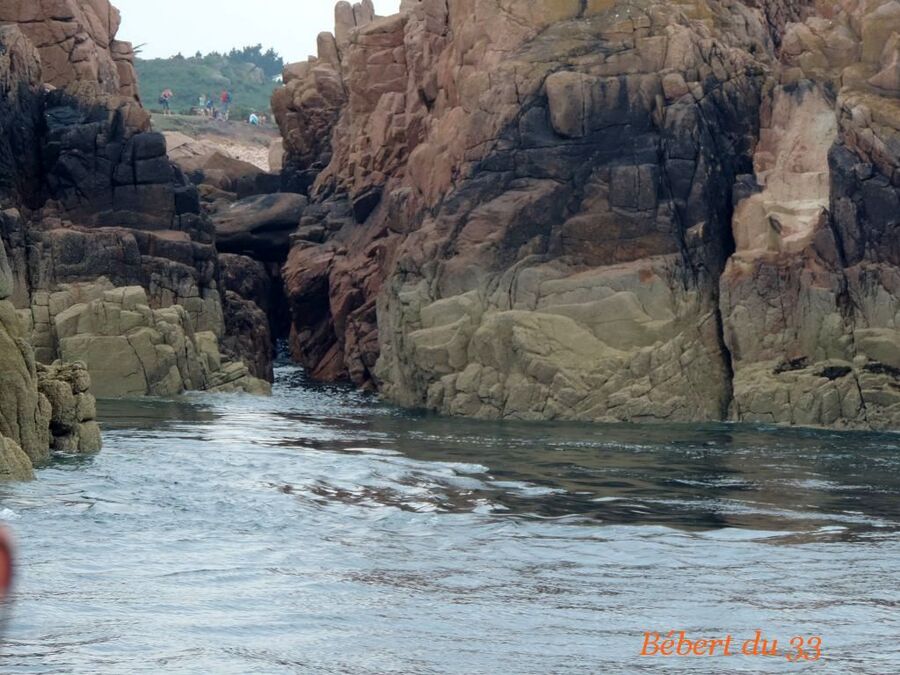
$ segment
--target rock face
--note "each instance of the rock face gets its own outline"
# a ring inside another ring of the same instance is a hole
[[[900,342],[897,227],[900,201],[897,167],[900,160],[900,107],[892,97],[900,93],[892,74],[896,31],[900,29],[900,2],[872,2],[837,5],[827,17],[811,16],[803,23],[788,24],[784,35],[782,84],[774,88],[761,112],[765,125],[755,156],[755,180],[762,190],[739,204],[735,219],[737,250],[721,280],[726,336],[735,366],[733,418],[750,421],[883,428],[900,427]]]
[[[94,392],[101,397],[156,396],[173,396],[188,390],[269,392],[268,384],[251,377],[244,364],[224,362],[219,352],[217,335],[208,331],[195,333],[190,315],[182,305],[175,305],[162,309],[151,310],[146,292],[142,287],[113,287],[109,284],[98,283],[90,285],[74,285],[58,293],[54,301],[59,313],[50,312],[62,362],[83,361],[92,375]],[[71,305],[58,295],[68,294]]]
[[[25,337],[19,318],[10,300],[13,279],[4,249],[0,245],[0,480],[21,480],[31,477],[32,466],[46,463],[51,449],[64,452],[95,452],[101,448],[100,431],[95,419],[96,411],[94,396],[90,393],[90,377],[82,364],[45,366],[35,363],[33,350]]]
[[[226,337],[225,299],[220,291],[220,272],[214,225],[202,210],[199,190],[168,157],[165,136],[150,131],[150,116],[140,105],[130,45],[115,39],[120,15],[106,0],[16,0],[0,3],[0,196],[0,476],[24,478],[32,466],[46,462],[50,452],[94,452],[101,447],[90,380],[103,395],[177,393],[191,387],[217,391],[267,390],[232,353],[219,353]],[[110,353],[97,351],[101,342],[123,357],[118,373],[110,369]],[[228,336],[231,344],[239,345],[252,337]]]
[[[0,303],[0,393],[0,436],[10,438],[20,446],[33,461],[40,462],[47,458],[49,447],[49,420],[51,413],[49,403],[38,391],[36,366],[32,349],[25,339],[16,313],[11,303],[4,298]]]
[[[16,442],[11,439],[0,436],[0,482],[13,481],[26,481],[33,478],[33,468],[30,459]]]
[[[43,109],[39,93],[41,86],[41,71],[38,53],[17,26],[0,25],[0,122],[4,130],[15,129],[15,133],[3,133],[0,137],[0,194],[16,194],[29,205],[34,205],[38,202],[41,182],[41,159],[34,149],[40,145],[39,136],[43,120]]]
[[[253,376],[270,382],[274,379],[273,364],[273,335],[279,327],[279,311],[277,307],[281,298],[276,296],[274,289],[280,285],[272,280],[279,272],[250,257],[224,253],[219,256],[222,282],[225,293],[226,336],[222,343],[229,353],[237,355],[246,365]]]
[[[52,412],[49,401],[38,391],[36,367],[33,350],[26,340],[13,303],[16,296],[16,272],[13,261],[8,258],[5,246],[0,246],[0,480],[30,478],[32,463],[43,462],[49,454],[49,425]],[[0,146],[0,160],[4,173],[0,188],[0,194],[21,194],[25,200],[34,194],[39,177],[39,159],[27,151],[37,137],[40,121],[39,91],[40,87],[40,67],[37,53],[17,27],[0,26],[0,122],[4,129],[18,129],[18,134],[4,134]]]
[[[106,0],[10,0],[0,4],[0,23],[18,24],[25,35],[39,51],[43,72],[43,81],[59,89],[69,88],[83,96],[87,94],[119,95],[139,101],[137,80],[134,69],[134,54],[130,43],[115,40],[121,18],[118,10]]]
[[[272,102],[284,136],[284,183],[310,197],[283,274],[293,315],[292,352],[320,378],[349,377],[362,386],[377,387],[394,401],[454,414],[505,418],[611,420],[737,420],[879,428],[900,427],[897,213],[900,112],[896,102],[900,4],[894,0],[834,3],[774,0],[656,2],[580,1],[421,0],[403,3],[400,14],[378,19],[365,5],[338,4],[336,36],[320,35],[318,57],[290,66]]]
[[[212,332],[218,340],[225,337],[225,300],[219,288],[219,269],[214,226],[201,208],[200,192],[180,168],[169,160],[166,136],[148,131],[149,115],[140,107],[129,71],[121,62],[128,50],[113,38],[119,25],[118,12],[103,0],[93,2],[13,3],[4,19],[19,22],[18,30],[36,41],[43,59],[55,58],[60,48],[68,51],[71,68],[56,67],[42,76],[39,66],[32,79],[58,88],[37,98],[42,120],[25,151],[38,157],[37,179],[24,200],[20,189],[2,219],[3,237],[12,262],[16,307],[22,310],[38,360],[47,364],[62,356],[53,320],[67,302],[65,289],[71,284],[91,285],[101,278],[120,288],[140,286],[146,290],[148,305],[160,310],[178,306],[187,311],[193,332]],[[44,39],[48,30],[61,37],[55,43]],[[76,45],[73,51],[62,38],[71,34]]]

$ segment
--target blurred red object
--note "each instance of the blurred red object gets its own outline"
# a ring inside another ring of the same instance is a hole
[[[0,600],[5,599],[10,592],[13,580],[13,545],[11,537],[8,531],[4,528],[0,526]]]

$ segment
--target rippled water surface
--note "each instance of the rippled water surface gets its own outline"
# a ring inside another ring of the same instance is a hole
[[[416,416],[347,389],[309,386],[295,369],[283,367],[273,399],[203,396],[174,401],[103,402],[105,450],[94,458],[59,460],[31,484],[2,487],[0,509],[17,534],[21,564],[17,600],[0,658],[3,673],[551,673],[900,672],[900,436],[777,430],[727,426],[667,427],[487,423]],[[785,646],[792,636],[822,636],[824,653],[818,664],[792,665],[783,657],[639,658],[644,631],[682,629],[695,636],[748,638],[759,628]]]

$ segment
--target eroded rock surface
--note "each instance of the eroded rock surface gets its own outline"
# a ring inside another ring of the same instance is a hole
[[[34,474],[31,460],[18,444],[11,439],[0,435],[0,482],[9,481],[26,481],[32,479]]]
[[[488,0],[404,1],[400,14],[382,18],[343,3],[338,6],[336,34],[320,36],[318,57],[289,67],[272,103],[285,138],[285,183],[310,197],[284,272],[293,317],[292,352],[320,378],[351,378],[407,405],[482,417],[605,420],[742,420],[879,428],[900,426],[900,369],[897,364],[898,192],[897,64],[900,5],[896,0],[826,3],[780,0],[654,2],[580,1],[545,3]]]
[[[51,449],[58,452],[88,454],[98,452],[102,445],[100,428],[96,420],[96,401],[92,391],[91,376],[85,364],[77,361],[63,364],[58,362],[50,366],[38,365],[38,387],[41,394],[46,397],[50,404],[52,412],[50,421],[51,441]]]
[[[0,245],[0,480],[18,480],[31,478],[32,464],[44,462],[49,455],[49,425],[52,412],[48,401],[38,390],[37,372],[33,349],[27,341],[13,303],[19,295],[16,285],[20,272],[16,258],[9,258],[5,245]],[[37,52],[16,26],[0,26],[0,122],[5,129],[18,128],[18,134],[4,134],[0,144],[0,160],[4,173],[0,186],[0,195],[22,195],[25,200],[34,194],[40,179],[40,161],[29,150],[39,133],[40,117],[40,66]],[[5,213],[1,219],[3,238],[0,243],[6,240],[7,218]]]
[[[225,314],[226,336],[222,342],[225,348],[244,362],[253,376],[269,381],[274,379],[273,365],[274,349],[273,334],[277,333],[280,326],[279,320],[284,310],[278,306],[283,299],[276,294],[276,289],[280,286],[277,265],[266,265],[258,260],[245,256],[224,253],[219,256],[222,283],[225,294]]]
[[[64,363],[84,362],[91,374],[94,393],[100,397],[157,396],[173,396],[189,390],[267,392],[269,384],[253,378],[243,363],[227,363],[220,354],[217,335],[209,331],[194,332],[194,323],[184,306],[174,305],[161,309],[151,309],[146,292],[141,286],[115,288],[108,284],[99,283],[91,285],[77,284],[54,294],[51,318],[60,356]]]
[[[131,44],[116,39],[121,19],[119,11],[106,0],[8,0],[0,4],[0,23],[16,23],[40,53],[44,82],[57,88],[69,88],[80,95],[93,94],[119,95],[139,101],[136,75],[134,68],[134,56]]]
[[[187,389],[267,391],[227,347],[222,354],[226,325],[214,225],[201,208],[200,191],[168,157],[165,136],[150,131],[150,117],[140,104],[130,45],[117,40],[119,13],[105,0],[42,0],[0,3],[0,196],[0,476],[24,477],[22,453],[33,466],[47,461],[50,452],[94,452],[101,446],[92,396],[86,388],[91,375],[104,394],[122,393],[111,381],[121,376],[129,393],[176,393]],[[97,347],[103,341],[120,349],[114,355],[127,357],[123,342],[149,346],[128,362],[141,372],[144,387],[133,385],[132,371],[108,374],[110,353],[100,354]],[[136,286],[143,294],[139,312],[121,308]],[[98,287],[104,297],[81,297]],[[238,344],[243,336],[228,336]]]
[[[231,204],[213,215],[219,250],[226,253],[246,254],[263,261],[282,261],[286,259],[290,246],[290,237],[297,229],[307,203],[306,198],[298,194],[281,193],[249,197]]]
[[[766,124],[756,152],[756,177],[762,191],[738,203],[735,220],[736,251],[722,279],[722,306],[727,338],[736,368],[732,417],[746,421],[884,428],[900,427],[900,332],[897,277],[898,165],[900,158],[900,106],[893,96],[900,92],[890,79],[896,30],[900,29],[900,2],[837,3],[826,16],[811,15],[804,23],[788,24],[784,35],[782,84],[775,88],[760,113]]]

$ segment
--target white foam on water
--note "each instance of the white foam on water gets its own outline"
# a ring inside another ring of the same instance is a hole
[[[353,447],[355,448],[346,448],[345,452],[371,455],[386,456],[402,456],[403,453],[394,450],[379,448]]]
[[[0,520],[5,521],[14,521],[19,519],[20,515],[11,509],[7,508],[2,508],[4,509],[0,509]]]

